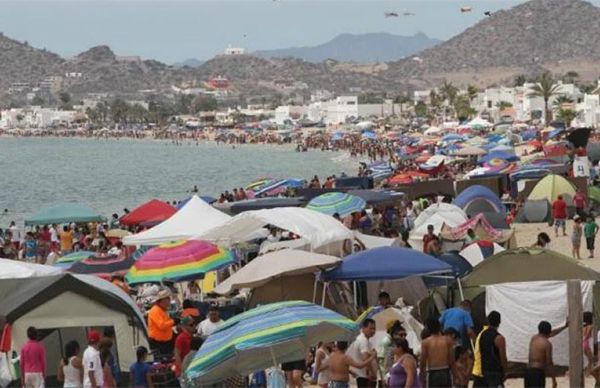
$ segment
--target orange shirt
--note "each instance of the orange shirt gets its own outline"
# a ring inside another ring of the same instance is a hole
[[[69,230],[67,231],[62,231],[59,233],[60,239],[61,250],[66,251],[71,251],[73,248],[73,240],[74,236],[73,231]]]
[[[166,311],[159,306],[155,304],[149,311],[148,316],[148,337],[154,340],[161,342],[169,341],[173,338],[173,333],[172,329],[176,323],[169,316]]]

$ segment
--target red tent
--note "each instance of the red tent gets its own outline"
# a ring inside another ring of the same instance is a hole
[[[157,224],[167,219],[177,212],[176,208],[159,200],[154,199],[136,208],[129,213],[125,215],[120,219],[120,223],[124,225],[152,225]]]

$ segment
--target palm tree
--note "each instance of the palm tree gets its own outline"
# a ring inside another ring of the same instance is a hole
[[[496,103],[496,107],[501,111],[506,110],[504,109],[512,108],[513,106],[513,104],[507,101],[500,101]]]
[[[524,85],[527,81],[526,77],[523,75],[517,75],[514,80],[514,86],[519,87]]]
[[[440,92],[444,99],[444,100],[448,100],[451,106],[452,104],[453,106],[455,100],[458,93],[458,88],[455,86],[450,82],[444,81],[441,87],[440,88]]]
[[[557,118],[558,118],[565,123],[565,127],[570,127],[572,121],[578,116],[577,112],[571,109],[563,109],[561,108],[558,112]]]
[[[469,98],[470,101],[473,101],[477,96],[477,95],[480,91],[476,86],[472,85],[468,85],[467,90],[467,94]]]
[[[563,104],[570,104],[574,102],[574,100],[568,96],[564,95],[560,95],[554,100],[553,105],[555,109],[560,110]]]
[[[531,85],[529,97],[539,97],[543,98],[544,102],[545,123],[548,124],[550,120],[550,114],[549,110],[548,103],[551,97],[555,95],[560,87],[559,85],[555,83],[553,77],[549,72],[544,72],[538,79],[537,83],[532,86]]]

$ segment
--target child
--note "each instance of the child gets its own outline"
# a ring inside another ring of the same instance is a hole
[[[587,221],[584,227],[584,234],[586,241],[586,246],[590,253],[589,258],[594,258],[594,248],[595,238],[599,228],[593,217],[587,217]]]
[[[456,359],[453,370],[453,377],[454,387],[458,388],[467,387],[469,383],[470,373],[472,367],[472,363],[470,355],[468,349],[461,346],[458,346],[455,350],[455,359]]]
[[[148,350],[144,346],[139,346],[136,352],[137,361],[131,365],[130,370],[130,388],[153,388],[153,385],[150,372],[150,366],[146,363],[146,359],[148,354]]]
[[[38,263],[37,256],[38,258],[37,251],[38,249],[37,242],[34,237],[32,232],[27,232],[25,236],[24,247],[24,255],[25,261],[32,263]]]
[[[571,237],[572,245],[572,251],[573,257],[579,260],[581,259],[580,254],[580,247],[582,232],[582,228],[581,224],[582,220],[578,215],[575,215],[573,219],[574,220],[573,229]]]

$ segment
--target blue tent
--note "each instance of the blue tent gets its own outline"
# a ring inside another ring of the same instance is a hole
[[[453,204],[459,207],[467,212],[467,209],[472,206],[477,207],[479,202],[486,202],[490,207],[491,205],[493,211],[500,212],[504,214],[506,210],[504,205],[498,196],[487,187],[480,185],[473,185],[464,190],[457,196],[453,202]]]
[[[326,281],[356,281],[385,280],[398,279],[417,276],[448,274],[452,274],[452,267],[448,264],[441,261],[431,256],[416,250],[406,248],[394,247],[380,247],[355,253],[346,257],[340,265],[332,270],[322,273],[322,278]]]
[[[92,209],[84,205],[77,203],[62,203],[42,210],[24,221],[26,226],[53,224],[64,224],[73,222],[77,223],[90,222],[102,222],[106,219]]]

